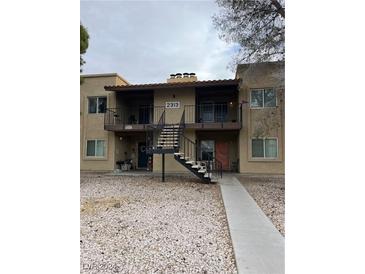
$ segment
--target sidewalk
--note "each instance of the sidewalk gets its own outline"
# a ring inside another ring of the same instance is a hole
[[[240,183],[234,176],[226,174],[219,182],[225,207],[236,260],[238,270],[240,274],[246,273],[269,274],[284,274],[285,244],[283,236],[277,230]]]

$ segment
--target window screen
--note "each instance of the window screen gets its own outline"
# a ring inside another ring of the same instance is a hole
[[[262,107],[263,105],[263,90],[252,90],[251,93],[251,107]]]
[[[263,139],[253,139],[252,142],[252,157],[264,157]]]

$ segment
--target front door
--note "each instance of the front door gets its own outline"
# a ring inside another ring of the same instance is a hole
[[[146,151],[146,143],[144,142],[139,142],[138,145],[138,168],[147,168],[147,164],[148,158]]]
[[[200,151],[200,159],[204,161],[209,161],[213,159],[214,157],[214,140],[201,140],[200,143],[201,150]]]
[[[222,169],[225,170],[229,170],[229,147],[227,142],[216,142],[215,151],[216,149],[216,159],[222,163]]]

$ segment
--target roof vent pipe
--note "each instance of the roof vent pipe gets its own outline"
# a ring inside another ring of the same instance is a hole
[[[182,74],[180,73],[176,73],[176,78],[182,78]]]

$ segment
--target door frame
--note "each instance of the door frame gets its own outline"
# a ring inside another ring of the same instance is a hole
[[[215,147],[216,141],[212,139],[200,139],[199,142],[200,149],[199,154],[199,158],[202,159],[203,159],[202,154],[203,152],[201,142],[204,141],[212,141],[213,143],[213,159],[215,156]]]
[[[144,141],[137,141],[137,159],[136,168],[139,169],[147,169],[148,165],[148,157],[146,152],[145,150],[146,156],[146,165],[145,167],[141,167],[139,166],[140,154],[140,144],[144,144],[145,149],[146,147],[146,142]]]

